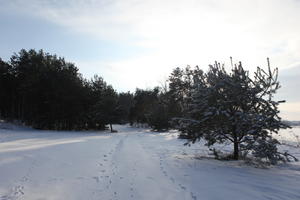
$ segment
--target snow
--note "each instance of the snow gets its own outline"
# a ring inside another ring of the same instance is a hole
[[[247,165],[240,161],[221,161],[205,158],[208,152],[206,148],[200,142],[190,147],[183,145],[186,141],[177,139],[178,132],[174,131],[162,133],[155,133],[146,129],[115,125],[114,129],[118,130],[118,133],[101,132],[51,131],[41,131],[20,127],[5,126],[0,124],[0,200],[16,200],[20,199],[37,200],[75,199],[128,200],[190,200],[241,199],[245,200],[262,199],[300,199],[300,163],[294,163],[284,164],[266,169],[255,168]],[[296,140],[288,131],[280,137],[288,144],[296,144]],[[293,145],[285,145],[284,148],[289,149],[300,159],[300,149]],[[292,130],[299,134],[300,128]]]
[[[280,132],[279,134],[274,136],[276,138],[282,143],[288,146],[300,147],[300,126],[296,126],[289,129],[285,129],[281,131]]]

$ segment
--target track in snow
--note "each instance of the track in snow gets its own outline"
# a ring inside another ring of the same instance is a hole
[[[299,187],[300,183],[299,165],[294,165],[289,168],[276,168],[268,170],[256,169],[245,166],[239,166],[217,161],[205,160],[198,160],[191,156],[196,151],[192,148],[183,146],[184,141],[176,140],[176,134],[168,133],[157,134],[141,129],[136,129],[123,126],[116,126],[120,133],[74,132],[66,132],[23,130],[0,130],[0,194],[0,200],[37,199],[44,199],[51,200],[62,199],[141,200],[164,200],[237,199],[300,199]],[[197,151],[201,146],[196,146]]]

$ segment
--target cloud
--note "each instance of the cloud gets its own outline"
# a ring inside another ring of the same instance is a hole
[[[300,74],[300,63],[294,63],[296,64],[286,69],[279,71],[279,80],[281,87],[279,90],[278,97],[280,99],[284,99],[289,103],[291,103],[300,102],[300,93],[298,91],[300,87],[300,78],[299,80]],[[300,103],[298,104],[298,108],[300,108]]]
[[[184,1],[176,0],[168,0],[164,1],[154,0],[145,0],[141,1],[133,0],[106,0],[102,1],[88,0],[57,1],[53,0],[30,0],[26,1],[18,0],[12,0],[5,4],[10,7],[25,13],[32,14],[69,28],[74,31],[85,33],[102,39],[106,39],[130,41],[134,40],[137,44],[147,47],[159,48],[160,47],[177,49],[180,48],[192,48],[192,50],[206,50],[207,54],[215,53],[215,55],[224,54],[224,50],[230,50],[238,56],[244,54],[240,52],[251,52],[255,55],[263,52],[266,54],[281,54],[289,50],[293,52],[291,56],[298,56],[297,52],[300,40],[298,36],[300,29],[298,25],[300,3],[293,0],[288,0],[283,3],[281,0],[268,0],[264,1],[252,0],[244,0],[240,1],[228,0],[219,1],[203,0],[188,0]]]
[[[270,57],[272,66],[282,69],[292,68],[300,62],[300,28],[299,24],[300,14],[300,1],[292,0],[198,0],[141,0],[57,0],[18,0],[0,1],[0,6],[3,12],[16,12],[40,18],[59,25],[66,28],[66,30],[101,40],[109,40],[134,47],[149,49],[148,51],[136,57],[125,58],[107,61],[94,61],[79,59],[76,62],[83,74],[98,73],[120,90],[132,90],[136,87],[144,87],[156,85],[170,73],[171,69],[179,66],[183,67],[189,64],[204,67],[216,60],[229,62],[228,58],[232,55],[236,62],[241,60],[246,68],[253,71],[258,65],[266,66],[266,57]],[[291,81],[289,77],[282,77],[284,85],[292,84],[291,88],[300,82],[296,78]],[[299,101],[300,97],[287,92],[283,94],[289,99],[294,98],[293,101]]]
[[[300,54],[300,28],[298,24],[300,3],[293,0],[282,1],[278,0],[268,0],[264,1],[252,0],[236,1],[232,0],[214,1],[204,0],[200,1],[194,0],[168,0],[164,1],[152,0],[125,0],[119,1],[115,0],[99,1],[88,0],[66,1],[43,1],[31,0],[31,4],[27,2],[20,6],[30,12],[35,9],[36,15],[74,31],[105,40],[112,40],[153,49],[149,58],[156,57],[165,60],[169,59],[169,63],[197,63],[201,65],[205,65],[217,59],[224,60],[231,56],[239,60],[243,60],[247,66],[255,67],[265,62],[265,57],[271,57],[272,62],[281,68],[289,66],[295,62],[299,62]],[[164,61],[158,60],[154,64],[158,65]],[[13,1],[18,5],[25,1]],[[143,59],[137,58],[135,62]],[[123,63],[129,63],[125,59]]]

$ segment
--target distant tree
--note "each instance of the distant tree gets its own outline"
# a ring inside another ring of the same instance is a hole
[[[288,154],[278,152],[277,147],[278,141],[271,136],[277,134],[280,128],[289,128],[286,124],[282,123],[281,119],[278,115],[278,104],[284,101],[274,101],[273,96],[279,87],[279,83],[277,79],[278,73],[277,69],[272,71],[269,64],[267,72],[258,67],[253,78],[250,77],[249,72],[244,70],[241,63],[233,67],[231,73],[227,73],[223,66],[216,62],[213,66],[211,64],[207,73],[199,71],[197,76],[194,77],[194,83],[191,97],[186,116],[175,120],[179,123],[178,129],[189,138],[189,143],[193,143],[201,139],[206,140],[206,145],[211,146],[217,143],[231,142],[233,145],[233,159],[239,159],[240,153],[248,152],[259,158],[265,159],[274,164],[280,160],[286,160]]]
[[[185,109],[186,103],[186,99],[189,95],[191,90],[192,84],[190,75],[190,68],[189,66],[184,69],[182,69],[178,67],[174,69],[169,77],[169,89],[168,94],[169,92],[170,103],[172,102],[177,109],[178,107],[178,111],[177,115],[181,115],[179,114]]]
[[[31,50],[27,51],[23,49],[18,54],[14,54],[10,59],[11,69],[11,73],[14,78],[14,92],[12,104],[13,110],[11,114],[13,119],[17,119],[36,128],[47,129],[77,129],[82,126],[80,118],[82,112],[86,106],[85,101],[83,82],[77,68],[74,64],[66,62],[63,58],[59,58],[55,55],[51,55],[40,50],[40,51]]]
[[[144,90],[140,89],[137,89],[134,95],[133,101],[133,105],[130,110],[130,118],[131,124],[135,123],[140,124],[147,124],[154,130],[159,131],[168,129],[170,125],[169,124],[170,119],[168,113],[168,105],[165,98],[165,93],[162,92],[159,87],[155,87],[157,88]]]
[[[92,98],[89,114],[89,118],[91,119],[91,123],[92,127],[97,128],[104,129],[107,124],[111,125],[110,126],[111,131],[113,131],[112,126],[113,123],[119,123],[121,114],[119,113],[118,104],[117,106],[118,96],[115,90],[103,80],[103,78],[96,75],[95,75],[93,79],[92,78],[90,86],[91,88],[91,100]]]
[[[108,124],[109,124],[111,132],[114,132],[112,125],[112,124],[121,122],[120,121],[120,116],[121,118],[120,110],[117,105],[117,103],[118,97],[116,91],[110,85],[105,88],[105,89],[102,101],[103,107],[103,111],[105,114],[106,118],[105,123]]]
[[[166,92],[165,99],[168,103],[169,107],[169,117],[171,118],[178,117],[182,116],[187,109],[191,95],[191,94],[193,88],[194,82],[195,77],[202,72],[197,66],[193,69],[189,66],[188,66],[183,69],[182,69],[178,67],[174,69],[169,77],[168,81],[169,83],[169,90]]]
[[[158,131],[163,131],[167,130],[170,126],[170,123],[169,123],[171,119],[168,114],[168,106],[159,101],[158,100],[150,111],[149,110],[148,117],[148,123],[153,130]]]
[[[130,121],[129,116],[130,118],[130,111],[133,106],[134,102],[134,95],[132,93],[128,92],[124,93],[125,92],[122,92],[118,94],[118,96],[117,107],[120,119],[120,123],[129,123]]]
[[[10,74],[11,66],[6,62],[4,62],[0,57],[0,118],[5,118],[9,117],[9,115],[11,107],[11,103],[13,95],[13,91],[14,77]]]
[[[134,101],[133,105],[130,110],[130,120],[131,124],[136,123],[140,124],[141,123],[147,123],[149,122],[148,117],[149,111],[153,108],[153,104],[156,100],[157,99],[158,89],[149,90],[137,89],[136,90],[134,94],[134,98],[133,101]]]
[[[39,129],[54,129],[58,130],[65,129],[70,130],[74,129],[78,130],[83,129],[104,129],[106,124],[110,124],[117,121],[117,94],[111,86],[107,85],[103,79],[97,76],[93,80],[89,81],[83,79],[76,66],[72,63],[66,62],[63,58],[52,55],[41,50],[37,51],[32,49],[27,51],[23,49],[20,52],[13,55],[8,63],[0,60],[0,117],[7,119],[12,119],[21,121],[21,122]]]

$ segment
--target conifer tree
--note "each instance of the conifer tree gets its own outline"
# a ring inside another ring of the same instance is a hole
[[[238,160],[241,152],[251,152],[253,156],[264,159],[273,164],[280,160],[284,161],[288,159],[287,154],[278,152],[277,147],[278,141],[271,136],[277,134],[280,128],[288,128],[288,126],[281,121],[279,115],[278,105],[285,101],[277,101],[273,100],[273,96],[280,87],[278,80],[278,68],[272,71],[268,61],[268,70],[266,71],[258,67],[252,79],[248,71],[244,70],[241,63],[232,67],[231,73],[229,73],[217,61],[214,65],[210,65],[207,73],[203,73],[199,71],[198,75],[194,77],[194,84],[191,97],[186,116],[175,120],[179,123],[179,130],[189,138],[189,143],[193,143],[202,139],[206,140],[206,145],[211,146],[217,143],[229,142],[233,144],[233,154],[232,158]]]

